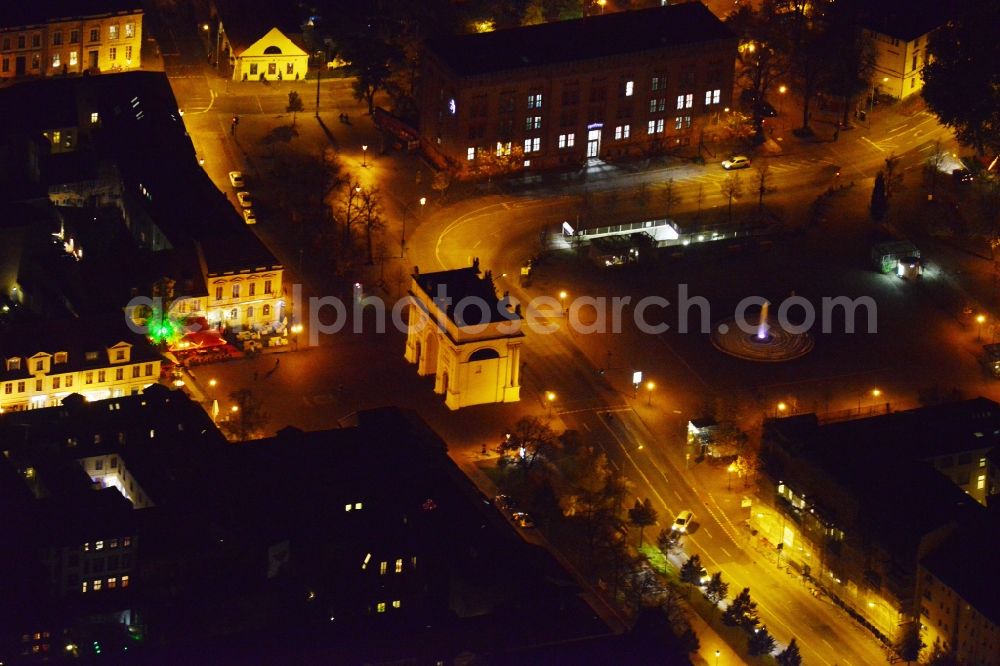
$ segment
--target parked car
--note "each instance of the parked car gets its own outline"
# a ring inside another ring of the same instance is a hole
[[[724,169],[728,170],[746,168],[750,166],[751,162],[750,158],[742,155],[735,155],[726,160],[721,163]]]
[[[683,533],[687,532],[693,519],[693,513],[689,510],[682,510],[677,516],[672,526],[673,530]]]
[[[240,189],[245,187],[245,179],[243,173],[240,171],[231,171],[228,175],[232,186],[235,188]]]
[[[952,170],[951,174],[955,182],[959,184],[964,184],[973,182],[975,178],[974,174],[968,169],[964,167]]]
[[[252,208],[253,202],[250,193],[246,191],[239,191],[236,196],[240,206],[243,208]]]
[[[249,208],[245,208],[243,211],[243,217],[246,224],[251,225],[257,223],[257,219],[255,214],[253,210]]]
[[[496,507],[502,511],[511,511],[515,506],[513,499],[507,495],[499,494],[494,497],[494,503]]]
[[[526,512],[516,512],[511,515],[514,521],[519,527],[528,529],[536,527],[532,518]]]

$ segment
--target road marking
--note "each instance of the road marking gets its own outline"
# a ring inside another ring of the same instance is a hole
[[[731,558],[733,557],[731,553],[723,546],[720,546],[720,550],[722,550],[722,552],[726,554],[726,556]]]
[[[673,490],[674,493],[678,500],[678,501],[683,502],[683,500],[679,494],[676,490]]]
[[[861,137],[862,140],[865,141],[873,147],[881,152],[885,152],[885,149],[879,146],[866,137]]]
[[[711,533],[709,532],[708,528],[704,528],[700,531],[703,531],[707,537],[708,536],[709,538],[713,538]]]
[[[591,431],[591,428],[589,424],[585,422],[583,422],[583,425],[588,432]]]

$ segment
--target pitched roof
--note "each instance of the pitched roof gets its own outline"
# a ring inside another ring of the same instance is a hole
[[[262,2],[258,0],[213,0],[225,34],[237,55],[252,45],[274,29],[279,29],[284,36],[300,34],[302,21],[295,11],[299,3],[285,2]]]
[[[970,525],[965,529],[951,536],[944,544],[922,560],[921,565],[957,593],[967,602],[996,625],[1000,625],[1000,573],[996,565],[996,544],[1000,530],[994,517],[989,517],[976,524]]]
[[[309,55],[276,27],[270,29],[265,35],[250,45],[239,54],[240,57],[254,56],[281,55],[307,56]]]
[[[735,40],[733,33],[699,1],[647,9],[614,13],[485,33],[437,38],[427,41],[427,48],[457,74],[466,76],[539,66],[590,60],[718,40]]]

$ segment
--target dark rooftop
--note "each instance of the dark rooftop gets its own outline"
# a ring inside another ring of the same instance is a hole
[[[519,315],[508,311],[505,301],[498,298],[491,272],[487,271],[481,278],[477,259],[472,267],[431,273],[417,274],[413,276],[419,288],[436,301],[440,298],[439,307],[445,310],[449,319],[459,326],[474,326],[486,323],[498,323],[520,319]],[[466,304],[459,308],[464,299]],[[488,311],[483,310],[484,304]]]
[[[263,37],[270,29],[277,28],[287,37],[293,40],[302,30],[301,25],[302,21],[296,10],[298,3],[286,2],[258,2],[251,0],[214,0],[224,31],[237,54]]]
[[[965,600],[996,625],[1000,625],[1000,573],[996,565],[996,546],[1000,533],[1000,528],[995,517],[991,516],[953,535],[940,547],[924,558],[921,564],[936,577],[954,590]]]
[[[930,0],[883,0],[879,2],[863,3],[865,15],[862,21],[864,26],[880,33],[906,41],[911,41],[945,24],[952,6],[948,3],[943,3]]]
[[[438,38],[427,41],[427,48],[459,75],[477,75],[521,68],[591,60],[710,41],[736,39],[729,29],[699,1],[648,9],[622,12],[485,33]]]
[[[17,26],[38,24],[51,20],[98,16],[111,14],[142,11],[142,4],[140,0],[33,0],[24,2],[9,1],[3,3],[3,10],[0,14],[0,26]]]
[[[76,319],[48,320],[42,323],[28,323],[0,329],[0,348],[3,358],[21,357],[28,358],[40,352],[52,354],[62,351],[67,352],[67,361],[63,364],[51,366],[53,372],[70,372],[92,368],[105,368],[111,366],[106,349],[122,341],[132,345],[129,363],[139,363],[159,359],[159,354],[142,334],[134,332],[128,327],[125,314],[120,312],[112,315]],[[0,382],[32,377],[26,362],[22,362],[19,369],[7,370],[6,365],[0,367]],[[87,360],[86,352],[98,352],[95,359]]]

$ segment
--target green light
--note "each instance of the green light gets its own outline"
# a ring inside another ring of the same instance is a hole
[[[168,345],[173,343],[182,337],[183,332],[181,323],[169,316],[165,316],[161,309],[155,307],[147,321],[147,327],[148,335],[152,342],[158,345]]]

